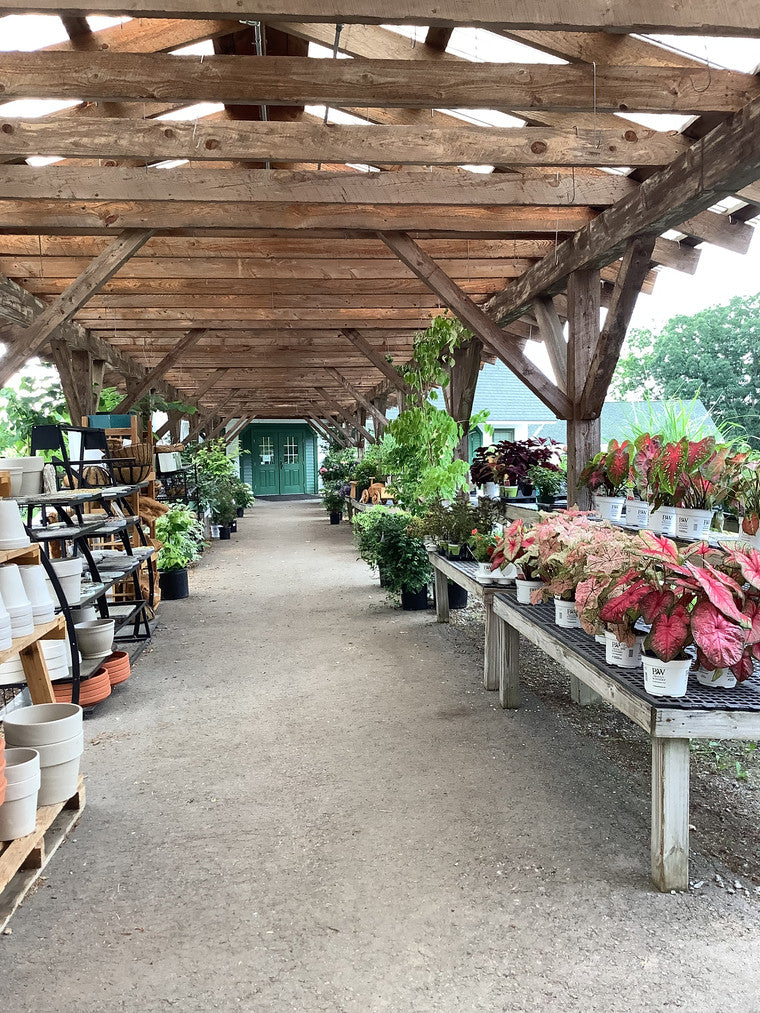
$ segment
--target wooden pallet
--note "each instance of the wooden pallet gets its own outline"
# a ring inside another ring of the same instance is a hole
[[[35,830],[29,835],[6,844],[0,855],[0,933],[5,929],[12,916],[38,880],[50,859],[78,822],[86,803],[84,783],[80,774],[76,795],[66,801],[38,809]]]

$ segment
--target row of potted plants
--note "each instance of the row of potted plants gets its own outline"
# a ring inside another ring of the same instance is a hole
[[[483,489],[485,496],[514,498],[519,495],[531,496],[537,490],[540,498],[553,499],[563,491],[565,473],[559,446],[553,439],[534,437],[519,441],[507,440],[478,448],[474,453],[470,468],[470,476],[474,485]]]
[[[608,523],[592,521],[578,510],[550,514],[531,527],[517,520],[507,528],[492,554],[491,566],[495,571],[513,563],[517,571],[518,600],[534,604],[554,598],[558,625],[583,627],[587,634],[606,639],[608,661],[631,669],[643,663],[646,690],[654,695],[684,696],[689,670],[696,656],[698,681],[706,685],[732,687],[752,675],[754,658],[760,659],[760,551],[746,544],[717,549],[700,540],[683,549],[670,539],[645,530],[633,535]]]
[[[760,525],[760,454],[718,443],[712,435],[695,441],[685,437],[675,442],[666,442],[658,435],[643,433],[633,441],[613,441],[586,465],[579,478],[579,484],[594,493],[596,506],[604,519],[619,521],[625,505],[627,522],[632,526],[682,538],[701,538],[709,531],[716,512],[724,510],[744,516],[744,533],[754,536]],[[626,500],[631,490],[637,498]]]

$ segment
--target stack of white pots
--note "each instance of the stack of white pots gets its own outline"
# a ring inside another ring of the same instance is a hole
[[[9,614],[0,597],[0,650],[6,650],[12,647],[12,638],[11,619]]]
[[[41,775],[37,804],[41,806],[59,803],[70,799],[77,790],[80,761],[83,747],[82,707],[68,703],[46,703],[20,708],[4,719],[6,746],[29,748],[38,752]]]
[[[11,497],[35,495],[41,491],[42,485],[42,477],[45,461],[42,457],[33,456],[20,458],[0,458],[0,471],[8,471],[11,482]]]
[[[0,501],[0,550],[11,549],[26,547],[30,544],[30,539],[25,530],[18,507],[14,501],[6,499]]]
[[[0,566],[0,596],[10,617],[11,633],[13,638],[25,636],[34,632],[34,613],[32,604],[28,597],[17,565],[13,564]]]
[[[19,565],[19,570],[24,588],[32,605],[34,624],[38,625],[50,622],[55,618],[55,604],[51,595],[43,565]]]
[[[36,814],[41,779],[40,756],[36,749],[30,748],[5,748],[6,764],[5,770],[6,784],[5,799],[0,808],[0,841],[9,841],[26,836],[34,831],[36,824]]]
[[[44,658],[52,681],[70,678],[70,664],[67,650],[68,642],[65,638],[61,640],[48,640],[40,641]],[[0,665],[0,686],[17,685],[25,682],[25,676],[20,657],[16,656]]]

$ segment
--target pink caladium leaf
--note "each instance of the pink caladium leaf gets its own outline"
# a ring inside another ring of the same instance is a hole
[[[749,627],[750,621],[737,605],[735,597],[743,597],[740,587],[731,581],[735,589],[734,593],[726,583],[729,579],[722,574],[716,576],[717,572],[708,564],[701,568],[687,562],[687,567],[709,598],[708,603],[716,607],[727,617],[742,627]]]
[[[708,461],[715,452],[715,441],[714,437],[705,437],[703,440],[693,442],[687,441],[685,465],[686,469],[690,471]]]
[[[704,656],[714,667],[724,668],[738,663],[744,653],[745,643],[744,632],[736,623],[732,622],[710,601],[702,601],[695,608],[692,614],[692,631],[694,640]]]
[[[700,648],[697,648],[697,663],[699,667],[709,672],[715,671],[716,666],[709,661],[702,652]]]
[[[754,669],[752,657],[748,652],[745,652],[736,664],[731,666],[731,670],[738,682],[746,681],[753,673]]]
[[[662,613],[655,618],[649,635],[646,640],[646,646],[653,651],[655,655],[663,661],[669,661],[681,656],[690,639],[689,618],[687,611],[681,606],[677,604],[670,613]]]
[[[756,588],[760,588],[760,552],[756,549],[752,549],[746,553],[737,552],[736,555],[741,571],[743,577],[750,585]]]
[[[664,611],[668,611],[675,603],[675,596],[671,589],[665,588],[660,589],[653,589],[641,599],[640,606],[641,615],[644,621],[651,624],[657,615]]]
[[[664,536],[657,535],[653,532],[646,530],[639,532],[639,540],[641,544],[637,545],[637,551],[647,558],[653,559],[672,572],[686,576],[690,574],[681,563],[678,548],[672,540]]]

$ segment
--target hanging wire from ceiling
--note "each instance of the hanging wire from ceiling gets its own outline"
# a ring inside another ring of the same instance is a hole
[[[335,36],[332,51],[332,58],[333,60],[337,59],[340,39],[344,26],[342,23],[336,23]],[[323,120],[323,125],[327,125],[330,108],[326,103]],[[318,170],[321,170],[322,166],[322,162],[318,162]]]

